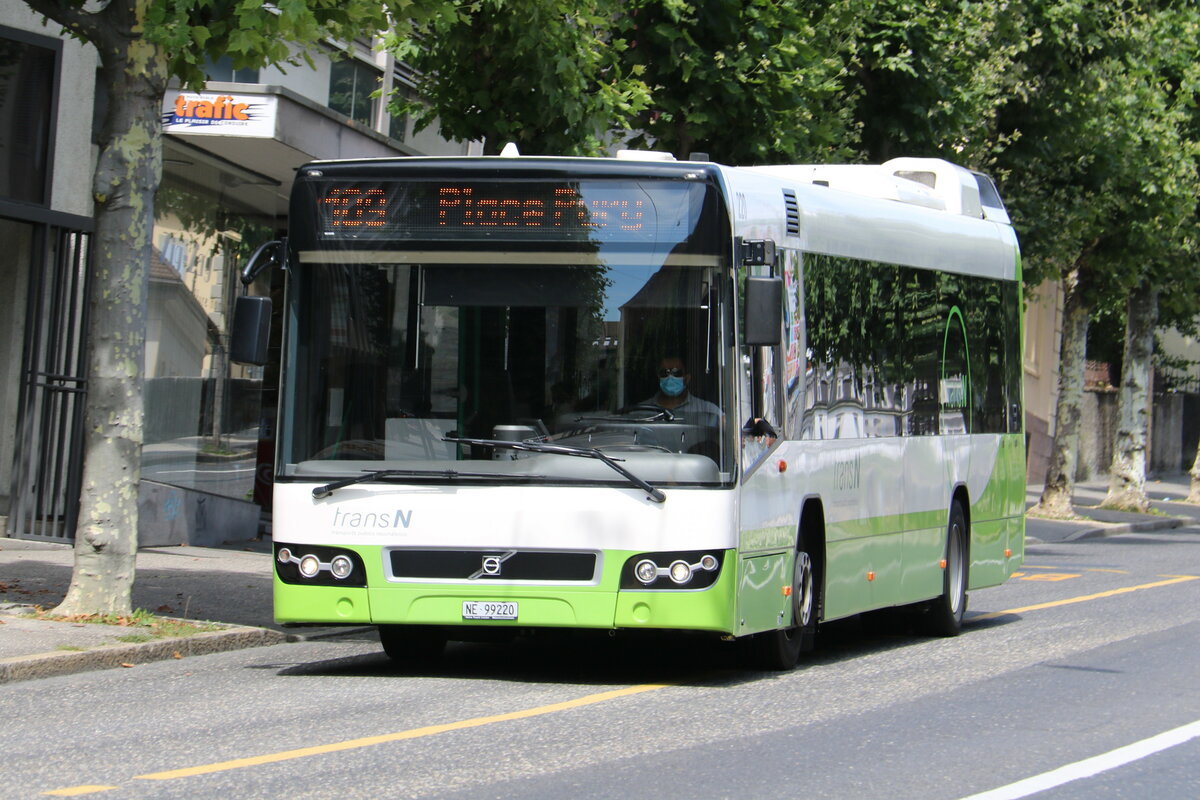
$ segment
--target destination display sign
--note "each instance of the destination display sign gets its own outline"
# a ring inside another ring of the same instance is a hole
[[[693,185],[684,182],[602,180],[569,182],[455,181],[330,182],[316,186],[315,201],[319,236],[324,239],[507,240],[559,241],[649,241],[686,236],[693,226]]]

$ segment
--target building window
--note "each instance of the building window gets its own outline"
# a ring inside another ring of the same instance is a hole
[[[369,127],[373,127],[375,101],[370,95],[380,87],[381,75],[379,71],[364,63],[351,58],[332,62],[329,107]]]
[[[32,42],[8,37],[19,35],[9,29],[0,29],[0,197],[40,205],[49,204],[48,174],[52,151],[56,84],[57,50],[50,46],[40,46]]]
[[[206,78],[211,81],[247,83],[254,84],[259,83],[259,69],[234,69],[232,58],[228,56],[224,56],[215,61],[207,60],[205,67]]]
[[[409,119],[409,115],[391,113],[389,108],[389,115],[387,131],[389,137],[400,142],[405,142],[407,138]],[[392,86],[392,91],[401,96],[407,101],[414,100],[415,92],[410,88],[410,81],[407,75],[398,71],[393,75]]]
[[[388,134],[390,138],[401,142],[405,141],[408,118],[408,115],[396,115],[394,114],[390,116]]]

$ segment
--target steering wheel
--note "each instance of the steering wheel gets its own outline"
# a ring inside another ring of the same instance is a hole
[[[656,412],[653,416],[647,418],[642,421],[654,421],[658,420],[673,421],[677,418],[670,410],[659,406],[649,404],[639,403],[618,409],[617,414],[626,414],[639,410]]]

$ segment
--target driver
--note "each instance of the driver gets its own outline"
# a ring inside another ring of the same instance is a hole
[[[655,395],[641,404],[660,408],[670,411],[676,418],[683,417],[688,423],[715,428],[720,424],[722,413],[719,407],[690,393],[689,389],[690,375],[682,358],[675,356],[662,357],[656,372],[659,382],[659,388]]]

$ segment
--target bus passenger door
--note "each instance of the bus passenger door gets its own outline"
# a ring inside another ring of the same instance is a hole
[[[786,623],[787,598],[780,590],[790,579],[791,560],[796,538],[795,509],[790,508],[784,473],[771,467],[773,459],[768,458],[778,447],[783,429],[783,355],[781,338],[769,345],[744,345],[744,324],[739,336],[738,365],[738,425],[743,428],[740,437],[742,484],[739,506],[739,546],[741,553],[738,571],[738,635],[775,629]],[[739,266],[740,296],[745,298],[746,277],[772,277],[776,272],[775,264]],[[775,432],[774,436],[751,432],[747,423],[764,419]],[[745,320],[746,310],[743,306],[740,318]]]

